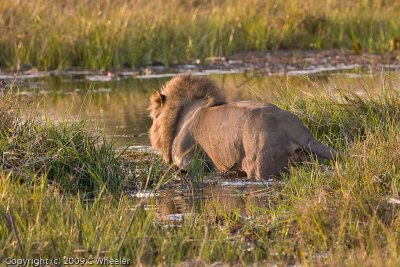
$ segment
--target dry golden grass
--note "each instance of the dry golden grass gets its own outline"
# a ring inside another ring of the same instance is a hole
[[[263,1],[259,0],[223,0],[217,1],[195,0],[189,1],[175,0],[171,1],[151,0],[110,1],[106,0],[92,1],[86,0],[78,1],[66,0],[62,1],[48,0],[3,0],[0,4],[0,65],[17,70],[23,63],[46,69],[63,68],[74,66],[96,69],[140,65],[158,61],[168,64],[176,62],[189,62],[198,58],[203,59],[209,56],[229,55],[238,52],[272,49],[320,49],[337,47],[374,52],[385,52],[399,49],[400,45],[400,4],[397,0],[379,1],[353,1],[335,0],[331,1],[315,0],[306,1],[294,0]]]

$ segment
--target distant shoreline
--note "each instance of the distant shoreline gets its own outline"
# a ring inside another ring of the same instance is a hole
[[[262,75],[287,75],[291,76],[306,75],[315,75],[339,72],[352,72],[364,74],[382,72],[396,72],[400,71],[400,54],[396,53],[373,54],[367,53],[358,54],[350,50],[329,49],[320,51],[312,50],[288,50],[257,52],[238,53],[229,57],[213,57],[207,58],[202,62],[199,60],[191,64],[175,64],[167,66],[160,63],[151,65],[134,68],[127,68],[104,70],[92,70],[76,68],[43,71],[27,65],[25,71],[14,71],[0,70],[0,80],[4,81],[13,80],[22,80],[34,78],[40,78],[48,76],[85,76],[88,80],[105,82],[121,78],[126,78],[130,77],[142,79],[149,78],[167,78],[184,73],[191,73],[195,75],[229,74],[246,73],[252,73]]]

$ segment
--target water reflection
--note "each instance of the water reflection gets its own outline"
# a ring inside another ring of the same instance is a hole
[[[160,88],[170,78],[152,79],[119,78],[119,80],[101,81],[89,81],[83,74],[66,76],[48,77],[27,80],[19,88],[19,94],[25,98],[32,98],[32,105],[38,108],[41,113],[55,119],[66,119],[73,120],[85,118],[90,128],[100,130],[108,137],[112,137],[118,146],[131,145],[149,145],[147,132],[151,124],[147,109],[149,104],[148,98],[152,91]],[[271,101],[278,91],[289,91],[296,90],[304,92],[317,91],[322,91],[334,92],[339,90],[354,91],[363,93],[367,87],[370,91],[381,91],[383,84],[396,89],[400,86],[398,74],[383,74],[344,73],[338,74],[311,76],[259,76],[252,74],[224,75],[213,75],[212,77],[225,91],[230,101],[253,99]]]
[[[277,181],[253,181],[238,179],[233,180],[214,177],[214,179],[207,181],[200,187],[188,187],[183,184],[170,185],[169,187],[156,192],[146,191],[134,194],[134,198],[145,200],[145,207],[146,209],[155,211],[158,220],[165,222],[180,222],[186,217],[198,213],[206,213],[211,215],[216,208],[221,208],[226,212],[237,212],[243,217],[248,217],[256,207],[265,207],[269,196],[275,191],[272,189],[280,183]]]
[[[54,119],[66,119],[71,120],[86,119],[90,128],[98,130],[102,132],[108,137],[112,138],[117,141],[117,146],[130,145],[148,145],[147,131],[151,124],[147,109],[148,105],[148,96],[152,90],[159,88],[164,81],[158,80],[150,80],[122,79],[118,81],[102,82],[93,82],[77,77],[63,79],[58,77],[56,78],[49,78],[39,83],[35,80],[28,86],[23,89],[25,96],[29,96],[32,100],[32,104],[41,103],[39,107],[41,113]]]

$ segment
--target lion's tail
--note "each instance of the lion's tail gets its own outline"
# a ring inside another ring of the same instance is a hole
[[[313,140],[305,147],[310,153],[315,155],[319,158],[328,159],[333,159],[338,158],[339,155],[338,154],[335,150],[332,149],[328,146],[323,144],[316,140]]]

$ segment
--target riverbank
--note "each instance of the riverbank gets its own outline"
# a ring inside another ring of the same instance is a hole
[[[48,77],[46,76],[68,76],[85,77],[88,81],[99,82],[106,82],[126,78],[148,79],[157,78],[167,78],[172,77],[178,74],[189,73],[196,75],[231,74],[248,73],[265,76],[276,75],[286,75],[290,76],[309,75],[322,75],[332,73],[343,72],[365,74],[388,72],[400,72],[400,53],[390,53],[376,54],[364,53],[360,54],[347,50],[330,49],[330,50],[319,51],[311,50],[305,51],[301,50],[266,52],[251,52],[235,54],[229,57],[214,57],[206,58],[203,62],[199,62],[192,64],[179,64],[168,66],[162,64],[152,65],[134,68],[127,68],[107,70],[83,70],[79,68],[75,68],[60,70],[41,71],[31,66],[26,66],[27,69],[16,72],[10,71],[0,71],[0,88],[4,88],[8,84],[18,85],[23,84],[25,80]]]

